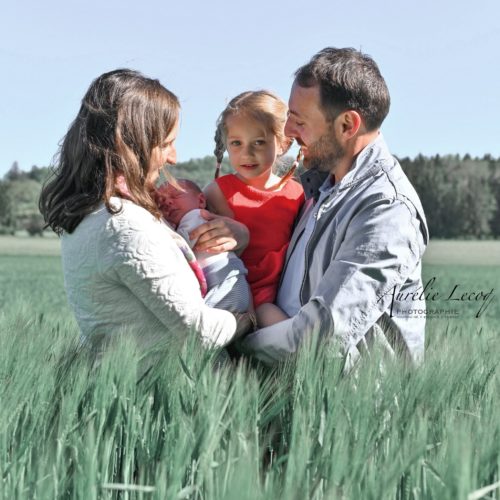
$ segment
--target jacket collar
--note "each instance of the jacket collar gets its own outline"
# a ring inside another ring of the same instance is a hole
[[[313,170],[307,170],[300,175],[300,180],[304,190],[305,198],[308,199],[312,198],[316,201],[319,199],[320,189],[327,180],[331,173],[320,171],[315,169]]]

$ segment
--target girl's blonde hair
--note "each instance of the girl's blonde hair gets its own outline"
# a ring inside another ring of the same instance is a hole
[[[282,154],[286,154],[293,142],[293,138],[285,136],[284,129],[287,118],[287,114],[288,108],[284,101],[272,92],[265,90],[243,92],[232,99],[224,110],[220,115],[216,123],[215,144],[214,152],[217,163],[215,177],[216,179],[219,175],[224,153],[227,148],[226,140],[227,134],[227,128],[226,123],[229,116],[240,115],[248,117],[264,125],[266,129],[276,137],[278,142],[282,149]],[[296,168],[296,161],[291,168],[282,178],[279,185],[283,184],[293,175]]]

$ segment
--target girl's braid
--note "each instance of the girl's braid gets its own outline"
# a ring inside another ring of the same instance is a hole
[[[220,174],[221,166],[225,149],[225,144],[223,130],[223,120],[218,120],[217,126],[214,138],[215,144],[214,154],[216,158],[216,169],[214,179],[218,178]]]

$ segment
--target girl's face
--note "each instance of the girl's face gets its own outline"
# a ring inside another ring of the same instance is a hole
[[[227,134],[226,141],[229,160],[237,175],[239,177],[247,183],[256,187],[265,187],[266,182],[272,174],[272,167],[278,155],[282,154],[282,149],[279,145],[276,136],[270,132],[266,130],[262,124],[253,119],[243,115],[231,115],[226,120],[226,128]]]
[[[153,186],[159,176],[160,169],[166,165],[174,165],[177,160],[177,156],[175,144],[175,141],[177,137],[179,126],[179,120],[177,120],[173,128],[165,139],[160,145],[153,148],[150,161],[150,167],[148,175],[148,182]]]

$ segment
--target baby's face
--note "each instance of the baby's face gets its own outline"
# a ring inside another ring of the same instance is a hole
[[[177,226],[184,215],[191,210],[205,207],[205,199],[203,194],[194,192],[181,184],[185,191],[181,191],[169,184],[168,185],[161,187],[157,190],[157,199],[158,205],[163,215],[167,221],[176,226]]]

